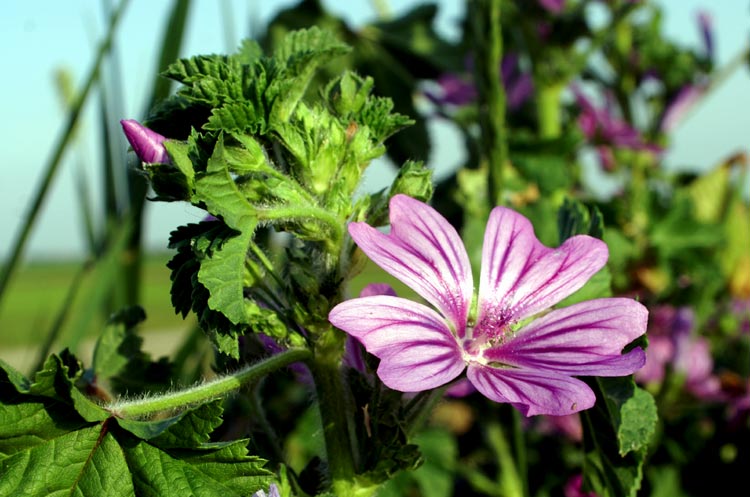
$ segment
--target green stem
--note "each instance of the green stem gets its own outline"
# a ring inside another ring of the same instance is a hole
[[[413,398],[405,407],[407,417],[405,430],[409,436],[413,436],[426,422],[437,404],[443,397],[448,385],[428,391],[422,392]]]
[[[561,116],[560,95],[564,86],[559,84],[551,84],[553,85],[540,86],[536,92],[537,104],[537,114],[540,138],[545,139],[554,139],[560,137],[561,133]],[[540,80],[540,78],[536,78],[535,82]]]
[[[96,59],[83,88],[70,110],[64,132],[60,140],[55,146],[52,158],[47,165],[42,182],[37,191],[29,211],[23,221],[20,234],[12,250],[11,255],[4,268],[0,281],[0,300],[4,294],[4,291],[12,275],[16,268],[38,214],[61,161],[68,144],[74,135],[77,122],[90,91],[98,78],[100,66],[109,50],[115,34],[115,29],[128,2],[123,0],[110,18],[106,37],[99,46]]]
[[[519,478],[523,496],[529,495],[528,480],[528,460],[526,447],[525,432],[523,426],[523,421],[520,412],[514,408],[512,409],[513,417],[513,433],[514,431],[513,443],[515,451],[515,457],[517,468],[517,473]]]
[[[487,438],[489,443],[498,459],[499,469],[500,467],[498,479],[500,495],[507,497],[524,497],[524,485],[518,471],[518,467],[514,458],[511,446],[504,432],[500,423],[496,421],[491,421],[487,427]]]
[[[321,336],[316,345],[316,352],[309,364],[315,383],[325,442],[328,466],[334,495],[353,495],[356,485],[354,481],[355,471],[354,453],[350,428],[350,412],[347,401],[350,396],[345,389],[340,367],[343,346],[337,336],[340,332],[331,328],[327,336]]]
[[[326,210],[314,207],[302,207],[295,206],[291,207],[282,207],[267,209],[257,209],[259,221],[291,221],[312,220],[323,223],[331,230],[332,234],[329,238],[326,243],[336,248],[340,245],[339,241],[343,239],[344,233],[344,228],[341,221]]]
[[[501,0],[473,0],[471,5],[476,71],[476,80],[479,97],[479,116],[483,154],[487,161],[489,174],[488,191],[491,207],[502,202],[502,172],[507,159],[507,148],[505,128],[506,97],[500,74],[503,47],[501,32]]]
[[[308,360],[311,356],[311,351],[299,348],[287,350],[255,364],[246,367],[234,373],[187,389],[158,396],[144,399],[113,403],[107,408],[119,417],[126,418],[141,417],[205,402],[225,395],[276,370],[295,362]]]

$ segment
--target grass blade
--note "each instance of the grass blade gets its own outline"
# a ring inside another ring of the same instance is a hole
[[[36,221],[40,209],[55,176],[62,158],[73,135],[83,107],[94,83],[98,78],[100,68],[105,56],[109,51],[117,25],[129,0],[122,0],[110,18],[107,35],[100,44],[95,61],[83,88],[78,94],[77,100],[71,108],[62,136],[54,149],[52,157],[46,167],[44,176],[22,225],[21,232],[12,249],[11,255],[6,263],[0,276],[0,305],[5,292],[6,287],[17,267],[31,231]]]

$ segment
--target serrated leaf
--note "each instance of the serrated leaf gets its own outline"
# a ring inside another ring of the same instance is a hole
[[[184,411],[175,416],[144,421],[127,419],[117,419],[118,425],[140,439],[145,440],[163,449],[178,448],[193,448],[208,442],[211,432],[222,423],[221,415],[223,411],[220,400],[216,400]]]
[[[623,402],[620,407],[620,420],[617,432],[620,454],[623,456],[631,452],[645,450],[653,436],[658,418],[657,409],[653,396],[648,392],[636,386],[632,396]],[[622,401],[618,397],[617,401]]]
[[[278,77],[269,84],[267,99],[274,101],[270,113],[269,120],[270,126],[274,128],[278,125],[287,122],[304,94],[317,69],[331,60],[348,52],[350,48],[329,31],[314,26],[308,29],[299,30],[288,33],[274,52],[274,57],[283,67],[283,77]]]
[[[135,496],[135,490],[131,481],[128,468],[114,438],[104,430],[102,424],[73,431],[13,455],[0,461],[0,495],[22,495],[26,497],[45,497],[53,495],[69,495],[86,496],[90,495]]]
[[[133,307],[119,313],[110,318],[108,324],[97,340],[92,360],[93,370],[97,379],[107,379],[120,373],[125,366],[135,353],[139,352],[142,339],[135,334],[132,328],[145,319],[145,313],[141,307]]]
[[[28,391],[37,390],[37,395],[26,392],[28,383],[17,373],[1,364],[0,379],[0,495],[21,495],[30,497],[55,495],[98,496],[190,496],[194,495],[223,497],[249,495],[271,483],[272,474],[263,468],[265,461],[247,454],[246,441],[212,444],[206,443],[212,430],[221,422],[220,400],[187,410],[169,422],[162,420],[135,422],[113,417],[111,413],[96,406],[99,411],[108,413],[108,417],[93,423],[83,421],[78,403],[85,401],[94,406],[73,384],[68,374],[76,378],[75,357],[52,356],[36,382],[28,385]],[[150,444],[133,433],[153,438]]]
[[[143,497],[190,496],[245,497],[262,488],[267,488],[272,480],[272,474],[263,468],[264,461],[252,456],[248,457],[244,442],[240,441],[217,449],[166,452],[144,442],[139,442],[126,448],[124,453],[136,487],[139,491],[138,495]]]
[[[82,428],[88,424],[74,411],[64,411],[56,408],[57,400],[16,396],[15,398],[4,395],[0,397],[0,459],[27,448],[36,446],[59,437],[66,433]]]
[[[198,177],[196,181],[196,189],[194,203],[205,203],[209,212],[216,216],[220,216],[228,226],[242,233],[252,233],[257,225],[257,218],[256,209],[249,203],[236,184],[227,163],[225,156],[223,137],[220,135],[212,155],[208,161],[206,172]]]
[[[198,280],[209,292],[208,306],[213,310],[221,312],[225,316],[234,324],[247,323],[247,317],[244,294],[245,282],[245,263],[247,250],[252,238],[252,231],[240,234],[227,240],[220,249],[213,252],[212,256],[203,261],[198,272]]]
[[[207,123],[202,128],[206,130],[232,132],[246,132],[252,134],[260,133],[264,132],[265,120],[265,111],[256,107],[253,102],[246,101],[231,102],[217,108],[213,109]]]

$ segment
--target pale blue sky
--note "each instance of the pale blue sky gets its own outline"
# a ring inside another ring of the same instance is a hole
[[[3,75],[0,81],[3,117],[0,121],[0,210],[4,213],[0,226],[0,260],[8,256],[42,171],[64,126],[64,117],[54,85],[53,72],[57,67],[70,70],[79,85],[91,66],[95,44],[104,30],[102,2],[94,0],[43,0],[17,1],[5,0],[0,18],[0,46],[2,50]],[[721,89],[706,100],[677,131],[667,161],[671,164],[705,167],[738,150],[747,151],[750,137],[750,73],[743,67]],[[27,247],[27,257],[42,258],[75,256],[81,253],[83,242],[74,183],[76,160],[84,156],[92,190],[98,185],[96,142],[98,138],[92,127],[99,121],[90,105],[83,122],[81,151],[75,150],[66,157]],[[163,25],[172,1],[131,0],[118,31],[117,43],[122,69],[123,117],[138,117],[143,112],[145,84],[155,72],[155,53],[159,46]],[[228,38],[234,38],[233,48],[252,24],[261,25],[280,7],[298,3],[291,0],[196,0],[193,5],[183,55],[228,51]],[[695,21],[695,13],[702,7],[712,13],[716,30],[718,64],[728,62],[750,39],[750,2],[746,0],[664,0],[667,33],[682,43],[696,46],[700,43]],[[199,213],[185,205],[160,203],[149,206],[145,239],[149,248],[164,249],[170,229],[199,218]],[[374,17],[373,2],[368,0],[324,1],[330,8],[357,24]],[[438,28],[450,36],[453,22],[462,14],[464,2],[460,0],[443,0],[441,6]],[[442,170],[455,164],[458,159],[453,151],[459,146],[450,135],[444,135],[434,156],[441,159],[431,165]],[[392,0],[388,3],[395,15],[420,2],[416,0]],[[224,33],[225,20],[221,17],[222,4],[233,12],[234,32]],[[384,184],[382,175],[371,180],[373,185]]]

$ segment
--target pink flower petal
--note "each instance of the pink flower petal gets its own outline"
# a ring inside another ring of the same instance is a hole
[[[563,309],[555,310],[535,320],[503,343],[484,351],[484,357],[488,360],[522,368],[536,369],[570,375],[605,376],[622,376],[631,374],[645,364],[645,353],[639,347],[623,355],[623,348],[645,332],[649,313],[643,305],[631,299],[621,298],[609,298],[582,302]]]
[[[348,300],[336,306],[329,314],[329,321],[335,326],[360,340],[366,350],[380,359],[378,375],[385,385],[393,389],[405,392],[416,392],[438,387],[451,381],[461,373],[465,366],[459,345],[443,317],[427,306],[401,298],[381,295]]]
[[[606,262],[608,255],[607,246],[600,240],[584,235],[573,236],[556,249],[547,248],[539,242],[534,233],[531,223],[522,215],[504,207],[496,207],[490,215],[484,240],[479,295],[479,314],[477,322],[481,323],[487,317],[491,323],[509,319],[520,320],[552,306],[582,287]]]
[[[403,282],[432,304],[446,316],[459,337],[464,336],[466,319],[473,292],[473,281],[469,259],[458,233],[437,211],[425,204],[400,193],[390,200],[391,233],[386,235],[364,223],[350,223],[349,233],[365,254],[386,271]]]
[[[597,399],[592,391],[583,381],[551,372],[527,370],[496,368],[470,362],[467,373],[469,379],[478,391],[493,401],[510,403],[525,416],[544,414],[557,416],[571,414],[592,407]]]

